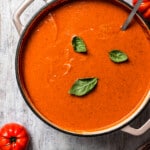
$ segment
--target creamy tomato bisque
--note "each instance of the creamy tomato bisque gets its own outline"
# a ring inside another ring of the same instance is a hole
[[[71,1],[53,10],[44,18],[41,21],[30,36],[24,49],[22,66],[23,78],[27,93],[28,93],[32,103],[43,116],[53,124],[62,129],[74,132],[75,131],[95,131],[104,129],[112,126],[125,119],[135,112],[143,101],[145,96],[150,88],[150,42],[148,33],[144,29],[135,19],[126,31],[122,31],[119,29],[129,14],[122,8],[110,2],[112,1],[96,0],[77,0],[75,1]],[[81,97],[72,96],[68,92],[72,85],[78,78],[97,77],[98,81],[97,87],[90,93],[88,95]],[[108,54],[110,51],[116,49],[121,50],[127,54],[130,59],[126,62],[118,64],[111,61]],[[79,36],[85,41],[88,53],[84,54],[81,54],[74,51],[71,42],[73,36]]]

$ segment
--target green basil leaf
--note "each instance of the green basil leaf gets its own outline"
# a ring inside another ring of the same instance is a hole
[[[83,96],[87,94],[93,90],[97,84],[98,80],[97,78],[82,78],[84,79],[79,79],[74,83],[69,91],[69,95],[70,94],[77,96]]]
[[[119,50],[113,50],[109,52],[109,56],[112,61],[116,63],[119,63],[124,62],[128,60],[128,58],[127,54],[126,54],[123,52]]]
[[[80,53],[84,53],[87,52],[86,46],[84,41],[82,41],[84,40],[77,36],[74,36],[72,40],[72,44],[75,51]]]

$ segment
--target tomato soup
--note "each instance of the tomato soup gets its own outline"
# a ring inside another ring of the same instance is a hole
[[[32,104],[38,111],[42,115],[54,125],[62,129],[74,132],[75,131],[81,132],[86,131],[88,132],[101,130],[113,126],[127,118],[135,112],[142,103],[150,88],[150,41],[148,31],[134,18],[129,28],[125,31],[121,31],[120,29],[128,14],[125,9],[115,4],[112,4],[111,1],[99,0],[78,0],[74,1],[70,1],[54,9],[47,14],[34,29],[27,41],[23,50],[22,65],[22,76],[24,81],[24,85]],[[76,80],[80,78],[86,78],[89,77],[98,77],[98,83],[95,89],[85,96],[80,97],[69,94],[68,91]],[[121,50],[127,54],[129,58],[128,61],[119,64],[111,61],[109,57],[109,52],[115,49]],[[86,44],[87,50],[86,54],[75,52],[72,45],[72,39],[74,36],[78,36],[82,38]]]

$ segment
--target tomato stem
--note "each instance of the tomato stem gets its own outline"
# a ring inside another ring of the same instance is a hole
[[[11,144],[12,143],[16,142],[17,138],[15,137],[11,137],[10,140]]]

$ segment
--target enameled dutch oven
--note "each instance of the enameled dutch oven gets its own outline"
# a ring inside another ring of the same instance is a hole
[[[24,41],[25,41],[28,34],[34,27],[35,23],[36,25],[40,19],[44,16],[49,13],[51,9],[55,8],[57,6],[62,4],[68,0],[60,0],[52,1],[43,0],[46,2],[46,6],[41,9],[31,20],[28,25],[24,28],[20,20],[20,17],[23,12],[34,0],[25,0],[24,2],[18,9],[14,15],[14,20],[13,20],[19,34],[21,35],[17,50],[16,55],[16,75],[18,84],[21,92],[25,100],[29,106],[37,116],[41,119],[46,123],[51,126],[64,132],[69,133],[76,135],[90,136],[94,135],[98,135],[111,132],[112,131],[119,129],[121,129],[121,131],[126,132],[133,135],[137,136],[142,134],[146,132],[150,127],[150,119],[140,128],[139,129],[135,129],[128,125],[130,121],[134,119],[143,109],[149,101],[150,95],[150,90],[148,93],[143,102],[137,110],[136,112],[120,123],[107,129],[101,131],[93,132],[89,133],[89,132],[80,133],[76,132],[71,132],[59,127],[56,125],[52,123],[46,118],[40,114],[30,100],[24,86],[23,85],[23,79],[20,72],[20,66],[22,57],[21,52],[22,48],[24,45]],[[117,5],[120,5],[130,12],[132,9],[132,7],[128,4],[125,2],[117,0],[112,1],[119,4]],[[136,16],[145,27],[148,28],[148,25],[145,23],[143,18],[138,14],[136,14]]]

